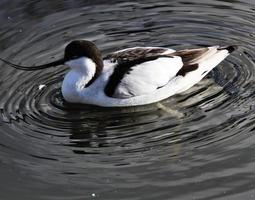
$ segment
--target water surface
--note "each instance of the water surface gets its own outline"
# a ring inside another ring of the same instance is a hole
[[[26,1],[0,1],[0,17],[1,21],[0,38],[1,57],[25,65],[41,64],[62,57],[65,45],[75,39],[86,39],[95,42],[105,55],[119,49],[136,46],[159,46],[179,49],[215,45],[224,45],[235,44],[240,46],[238,50],[232,54],[210,73],[206,78],[186,92],[169,98],[159,104],[123,109],[101,108],[96,106],[67,104],[62,98],[60,89],[63,78],[68,69],[63,66],[36,72],[29,72],[14,70],[1,62],[0,85],[0,198],[6,200],[26,199],[30,200],[62,199],[71,200],[92,199],[115,200],[193,199],[254,199],[255,191],[255,157],[254,94],[255,57],[254,53],[255,23],[255,3],[251,0],[219,1],[213,0],[200,2],[195,0],[159,1],[122,1],[118,0],[104,1]],[[45,85],[41,90],[39,85]]]

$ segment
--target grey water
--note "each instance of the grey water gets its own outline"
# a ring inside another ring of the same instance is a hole
[[[200,199],[208,200],[217,199],[246,200],[255,198],[255,88],[255,2],[251,0],[179,0],[173,1],[161,0],[157,1],[89,0],[42,1],[0,0],[0,56],[13,62],[30,66],[54,60],[63,56],[63,49],[68,42],[77,39],[91,40],[96,43],[104,55],[113,51],[134,46],[159,46],[177,49],[193,48],[212,45],[238,45],[239,49],[232,54],[199,83],[187,91],[156,104],[122,109],[70,104],[63,100],[60,89],[63,78],[68,69],[63,66],[35,72],[18,71],[0,62],[0,200],[16,200],[20,199],[33,200],[75,200],[94,199],[111,200]]]

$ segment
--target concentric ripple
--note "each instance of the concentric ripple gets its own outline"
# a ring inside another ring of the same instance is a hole
[[[1,63],[0,84],[0,177],[2,181],[0,192],[0,199],[17,199],[21,196],[31,199],[87,199],[91,198],[108,199],[213,199],[240,198],[251,199],[254,192],[254,139],[255,73],[254,35],[255,27],[255,4],[251,1],[207,1],[203,3],[193,0],[188,2],[180,0],[174,2],[164,1],[133,1],[129,2],[121,1],[94,2],[72,1],[47,1],[25,3],[15,0],[15,6],[6,2],[1,3],[0,15],[5,23],[0,31],[1,47],[1,56],[13,62],[28,65],[40,64],[58,59],[63,56],[64,46],[73,39],[87,39],[95,42],[104,54],[119,49],[136,46],[159,46],[180,49],[212,45],[238,45],[239,49],[228,57],[203,80],[187,91],[156,104],[129,108],[103,108],[87,105],[70,104],[64,101],[60,89],[63,78],[68,69],[62,66],[42,71],[30,72],[18,71]]]

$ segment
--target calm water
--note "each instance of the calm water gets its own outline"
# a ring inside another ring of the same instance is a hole
[[[68,69],[62,66],[42,71],[32,72],[17,71],[0,62],[0,200],[24,199],[29,200],[79,200],[90,199],[115,200],[195,199],[246,200],[255,198],[255,89],[255,4],[254,0],[207,0],[202,3],[198,0],[120,1],[91,1],[59,1],[13,1],[1,0],[0,7],[1,28],[0,33],[0,56],[24,65],[40,64],[60,58],[63,54],[63,48],[70,41],[76,39],[85,39],[94,41],[105,54],[118,49],[136,46],[160,46],[178,49],[211,45],[237,44],[241,47],[215,69],[201,82],[186,92],[161,102],[166,107],[176,111],[171,113],[155,104],[141,107],[120,109],[109,109],[83,105],[74,105],[64,102],[61,96],[60,87],[64,76]],[[46,86],[40,90],[37,88],[42,84]]]

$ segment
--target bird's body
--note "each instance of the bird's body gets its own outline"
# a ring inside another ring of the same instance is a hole
[[[112,53],[102,58],[100,52],[92,42],[82,40],[70,42],[66,47],[64,59],[36,67],[41,69],[62,64],[69,66],[71,70],[66,74],[61,88],[64,99],[68,102],[90,104],[107,107],[119,107],[145,105],[159,101],[186,90],[198,82],[233,51],[236,49],[233,46],[223,47],[216,46],[189,50],[175,51],[171,49],[158,47],[137,47],[126,49]],[[25,67],[16,65],[2,59],[1,60],[14,67],[20,69],[30,69]]]
[[[66,63],[72,69],[65,77],[62,86],[62,93],[65,99],[69,102],[91,104],[107,107],[118,107],[144,105],[159,101],[186,90],[198,82],[218,64],[229,55],[229,50],[220,48],[215,46],[215,47],[181,51],[177,52],[171,49],[156,47],[138,47],[126,49],[107,55],[103,62],[103,68],[99,76],[87,88],[86,85],[95,72],[96,65],[89,59],[84,57],[78,59],[74,62]],[[77,65],[77,68],[71,67]]]

